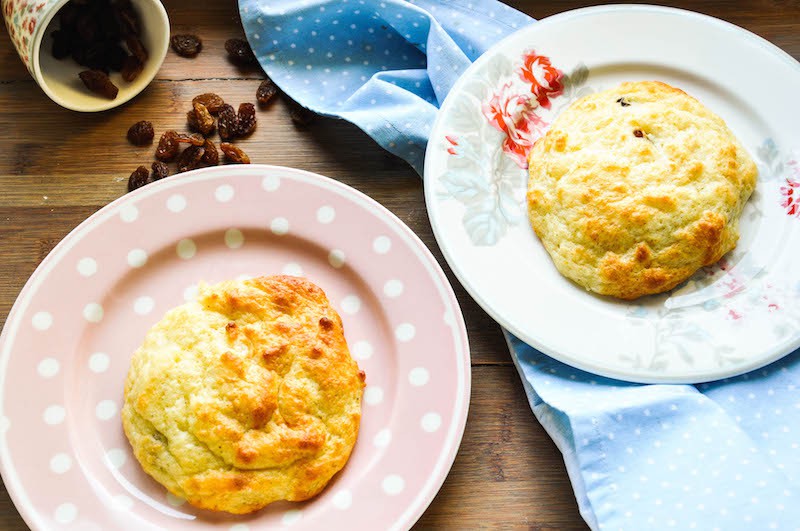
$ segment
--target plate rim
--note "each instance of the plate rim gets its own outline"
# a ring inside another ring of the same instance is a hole
[[[554,359],[575,368],[600,376],[627,382],[646,384],[694,384],[725,379],[747,373],[770,364],[800,348],[800,334],[789,338],[774,348],[773,352],[754,361],[725,370],[684,372],[682,376],[662,376],[634,375],[624,371],[596,365],[544,345],[536,337],[510,324],[474,287],[454,256],[435,213],[436,193],[434,179],[424,178],[424,193],[427,213],[436,241],[453,273],[467,292],[492,319],[509,332],[537,350]],[[648,4],[609,4],[568,10],[548,16],[520,29],[493,45],[465,70],[453,86],[440,106],[440,110],[462,90],[472,76],[491,60],[494,55],[521,35],[536,32],[543,25],[547,26],[567,22],[571,19],[612,13],[632,13],[693,18],[707,24],[715,25],[741,38],[745,38],[757,45],[759,50],[777,57],[800,73],[800,62],[776,45],[762,37],[736,24],[708,15],[685,9]],[[430,131],[430,139],[441,135],[440,129],[445,119],[445,113],[439,112]],[[430,175],[435,156],[433,149],[427,149],[422,175]]]
[[[175,188],[214,178],[213,174],[244,171],[253,172],[262,171],[261,178],[269,172],[280,172],[281,179],[285,176],[313,184],[332,193],[337,193],[367,209],[374,215],[381,215],[405,237],[407,243],[434,280],[438,278],[442,295],[452,304],[453,316],[451,327],[454,340],[460,345],[463,367],[460,374],[462,393],[454,399],[456,403],[460,402],[448,439],[427,479],[417,495],[389,527],[393,530],[410,529],[428,508],[441,489],[451,470],[463,440],[471,397],[471,359],[469,341],[462,310],[451,284],[438,261],[424,242],[408,225],[381,203],[354,187],[327,176],[306,170],[286,166],[263,164],[216,166],[189,171],[151,184],[120,196],[88,216],[66,234],[37,266],[27,279],[14,300],[0,332],[0,419],[5,420],[4,411],[8,361],[13,353],[9,341],[10,329],[21,324],[19,314],[24,313],[30,301],[31,292],[44,282],[50,271],[69,250],[83,238],[82,231],[91,231],[90,225],[96,222],[103,223],[107,217],[113,217],[120,204],[128,202],[137,202],[164,189]],[[31,529],[40,530],[57,529],[48,525],[30,499],[15,470],[13,459],[6,445],[4,428],[0,427],[3,442],[0,446],[0,474],[16,510]]]

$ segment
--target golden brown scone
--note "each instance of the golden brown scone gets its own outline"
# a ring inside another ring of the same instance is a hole
[[[688,94],[662,82],[626,82],[618,87],[578,99],[555,120],[547,134],[536,142],[529,156],[528,207],[530,222],[560,273],[593,292],[629,299],[670,290],[701,267],[712,264],[737,245],[739,216],[756,183],[757,166],[721,119]]]
[[[305,279],[287,276],[272,276],[240,281],[228,281],[201,289],[198,299],[171,310],[147,333],[143,345],[135,352],[125,386],[125,401],[122,413],[124,431],[142,468],[175,495],[186,498],[195,507],[241,514],[255,511],[276,500],[305,501],[322,490],[334,474],[344,466],[355,443],[359,426],[364,376],[349,354],[340,318],[320,288]]]

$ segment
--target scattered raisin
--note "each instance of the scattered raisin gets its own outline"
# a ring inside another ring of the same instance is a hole
[[[181,153],[177,160],[177,172],[183,172],[195,169],[201,166],[201,160],[205,152],[204,148],[194,145],[190,145]]]
[[[151,166],[152,170],[151,180],[154,181],[162,179],[169,175],[168,168],[166,164],[160,161],[154,161]]]
[[[154,130],[151,122],[143,120],[135,123],[128,129],[127,136],[128,140],[133,144],[137,146],[143,146],[152,143],[154,136]]]
[[[187,143],[191,144],[195,146],[202,146],[205,142],[205,138],[199,134],[194,133],[189,135],[181,134],[177,134],[175,138],[177,143]]]
[[[644,137],[644,134],[642,130],[638,129],[637,129],[633,131],[634,136],[638,138],[640,138]]]
[[[143,70],[143,64],[136,57],[131,55],[126,57],[121,68],[121,75],[124,80],[128,82],[132,82],[140,75]]]
[[[620,104],[623,108],[624,107],[630,106],[630,103],[623,97],[620,98],[615,101]]]
[[[165,162],[169,162],[175,159],[179,152],[180,147],[177,140],[178,134],[175,130],[170,130],[163,133],[158,144],[155,155],[158,160]]]
[[[245,137],[250,135],[255,130],[257,122],[255,108],[252,103],[241,103],[238,109],[236,135],[238,137]]]
[[[238,147],[233,144],[225,142],[220,143],[220,148],[223,152],[226,160],[228,163],[245,164],[250,164],[250,159],[247,154]]]
[[[128,48],[132,55],[136,57],[141,63],[145,63],[148,57],[148,53],[146,49],[142,43],[139,38],[134,35],[130,35],[126,37],[125,42]]]
[[[238,131],[238,119],[233,107],[228,104],[223,104],[220,108],[218,116],[218,127],[220,138],[224,140],[234,139]]]
[[[111,81],[106,73],[98,70],[87,70],[79,73],[79,77],[87,88],[91,91],[108,99],[115,99],[118,93],[118,89]]]
[[[289,108],[289,114],[292,121],[297,125],[302,126],[306,126],[314,122],[315,118],[315,114],[308,109],[302,106],[293,100],[287,98],[287,104]]]
[[[181,56],[191,58],[196,57],[202,49],[202,42],[200,38],[195,35],[189,34],[181,34],[179,35],[173,35],[170,40],[171,46],[176,53]]]
[[[193,102],[193,110],[187,114],[187,119],[192,113],[194,118],[188,120],[190,125],[191,126],[200,133],[206,136],[212,134],[215,128],[215,122],[213,117],[203,103]]]
[[[205,151],[201,160],[201,162],[207,165],[214,166],[219,165],[219,154],[217,149],[215,145],[212,141],[207,139],[203,147]]]
[[[216,115],[225,102],[221,97],[214,93],[205,93],[197,96],[193,98],[192,103],[200,103],[204,105],[208,110],[211,114]]]
[[[256,58],[248,42],[242,39],[234,38],[236,39],[228,39],[225,43],[225,48],[228,54],[229,59],[235,64],[242,66],[248,66],[257,64]]]
[[[271,79],[267,78],[261,82],[257,90],[256,98],[260,106],[266,106],[274,97],[278,92],[278,87]]]
[[[128,190],[132,191],[141,187],[151,182],[150,179],[150,175],[148,169],[144,166],[140,166],[132,172],[129,178],[128,183]]]

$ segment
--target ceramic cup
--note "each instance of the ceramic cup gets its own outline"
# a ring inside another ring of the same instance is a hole
[[[117,98],[110,100],[92,93],[83,84],[78,76],[79,71],[86,70],[70,58],[58,60],[51,55],[53,29],[58,28],[56,14],[69,0],[0,0],[0,4],[7,29],[20,57],[37,83],[50,98],[63,107],[77,111],[90,112],[106,110],[123,104],[143,90],[154,77],[163,62],[169,43],[170,27],[166,12],[160,0],[130,0],[139,15],[142,27],[141,41],[148,51],[149,57],[142,72],[134,81],[129,83],[123,80],[118,72],[113,72],[109,75],[119,90]]]

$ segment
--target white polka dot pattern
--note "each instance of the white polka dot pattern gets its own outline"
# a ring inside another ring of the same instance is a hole
[[[60,363],[54,358],[46,358],[39,362],[37,369],[38,374],[43,378],[48,379],[53,377],[58,374],[60,367]]]
[[[227,247],[231,249],[237,249],[241,247],[244,243],[244,235],[239,229],[231,228],[226,231],[224,236],[224,240]]]
[[[60,453],[53,456],[50,461],[50,467],[51,471],[58,475],[63,474],[70,470],[72,466],[72,458],[68,454],[64,453]]]
[[[385,493],[391,495],[396,495],[402,492],[405,487],[405,482],[403,478],[398,475],[394,474],[388,476],[383,479],[382,483],[382,487]]]
[[[64,525],[72,523],[76,519],[78,512],[77,508],[74,504],[70,503],[62,503],[57,507],[55,511],[54,516],[55,521],[59,523]]]
[[[343,250],[335,249],[330,251],[328,258],[329,264],[333,267],[338,269],[344,266],[346,258]]]
[[[104,315],[104,310],[102,306],[98,303],[89,303],[84,307],[83,311],[83,315],[86,321],[93,323],[97,323],[101,321]]]
[[[77,270],[81,276],[90,277],[97,272],[97,262],[93,258],[89,257],[84,257],[79,260],[77,264]]]
[[[437,407],[438,398],[403,418],[390,414],[404,395],[426,392],[430,387],[416,390],[408,375],[424,358],[418,344],[401,345],[394,333],[409,334],[407,325],[415,326],[416,339],[424,344],[417,319],[435,320],[415,304],[410,311],[403,300],[423,301],[427,296],[449,303],[447,287],[439,282],[434,261],[416,261],[423,248],[389,217],[383,217],[338,193],[302,195],[319,199],[300,208],[287,209],[283,194],[296,194],[300,185],[328,192],[314,183],[283,176],[279,179],[200,179],[201,188],[179,184],[157,187],[137,196],[136,220],[124,221],[120,208],[111,216],[94,218],[126,232],[123,238],[106,231],[96,243],[75,245],[60,268],[76,297],[34,299],[18,317],[21,329],[45,348],[32,348],[25,374],[42,396],[30,401],[33,422],[45,435],[38,470],[53,483],[72,487],[43,507],[46,518],[70,522],[58,526],[106,529],[108,522],[99,516],[105,511],[118,520],[148,510],[148,503],[137,494],[140,477],[128,473],[138,469],[119,426],[122,404],[119,390],[133,350],[140,344],[143,332],[171,305],[196,296],[199,282],[215,283],[218,279],[280,272],[317,277],[345,322],[351,352],[368,376],[363,401],[365,410],[388,420],[386,426],[362,425],[365,450],[377,467],[370,488],[380,497],[397,491],[426,500],[429,471],[422,476],[405,470],[400,484],[389,478],[386,492],[380,484],[392,472],[384,468],[399,454],[407,452],[404,441],[410,436],[424,438],[432,450],[416,463],[428,471],[444,454],[444,436],[436,443],[418,427],[426,408]],[[354,511],[363,511],[363,481],[353,483],[344,476],[319,498],[339,523]],[[299,505],[267,514],[271,525],[308,529],[319,523],[316,515]],[[91,498],[70,498],[88,470],[93,470],[104,493],[102,504]],[[0,437],[19,446],[19,425],[0,417]],[[156,502],[190,514],[196,509],[162,490]],[[270,198],[260,210],[233,208],[243,197]],[[194,218],[199,213],[225,212],[220,224],[205,225],[211,214]],[[254,527],[249,520],[219,525],[241,531]],[[353,238],[351,223],[371,232],[364,237]],[[65,382],[79,382],[80,393],[64,393]],[[365,275],[377,260],[385,262],[374,278]],[[457,344],[437,356],[453,357],[464,347]],[[79,336],[78,348],[61,340],[67,334]],[[75,439],[68,434],[78,427],[88,436]],[[118,484],[114,477],[127,477],[134,486]],[[168,528],[165,517],[155,515],[153,522]],[[181,267],[181,276],[173,276],[164,268]],[[235,191],[226,207],[226,184]],[[218,264],[219,271],[208,274],[208,264]],[[329,240],[313,232],[334,234]],[[453,375],[442,378],[454,387]],[[220,168],[220,173],[230,174],[231,168]],[[392,310],[384,306],[394,297]],[[297,246],[302,252],[286,252]],[[154,231],[154,218],[161,219]],[[115,286],[112,293],[103,286]]]
[[[176,252],[178,256],[182,259],[187,260],[193,258],[197,251],[196,243],[191,239],[186,238],[179,241],[176,247]]]
[[[32,326],[37,330],[43,331],[48,329],[52,326],[53,320],[52,316],[49,312],[41,311],[34,314],[32,318]]]
[[[148,256],[145,250],[139,248],[130,250],[127,256],[127,262],[131,267],[138,268],[143,266],[147,263]]]
[[[183,195],[175,194],[170,196],[167,200],[166,206],[169,211],[175,213],[179,213],[183,211],[187,205],[187,200]]]
[[[285,525],[290,525],[294,524],[302,519],[302,510],[293,509],[285,512],[282,517],[282,523]]]

